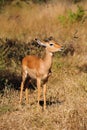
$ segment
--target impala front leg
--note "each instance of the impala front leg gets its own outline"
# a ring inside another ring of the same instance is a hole
[[[46,108],[46,93],[47,87],[46,89],[46,84],[43,85],[43,90],[44,102],[44,111]]]
[[[38,94],[38,105],[39,107],[40,98],[41,90],[40,86],[41,88],[41,79],[39,78],[37,78],[37,82]]]
[[[26,99],[26,104],[30,103],[29,102],[28,92],[28,88],[26,87],[25,91]]]

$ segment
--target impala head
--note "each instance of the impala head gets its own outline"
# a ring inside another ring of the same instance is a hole
[[[58,44],[58,43],[51,39],[52,40],[42,41],[41,41],[37,39],[35,39],[38,44],[42,46],[45,46],[48,51],[52,53],[54,52],[61,51],[62,50],[62,46]]]

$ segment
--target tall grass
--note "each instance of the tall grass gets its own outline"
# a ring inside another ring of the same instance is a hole
[[[17,39],[24,41],[29,41],[34,38],[37,37],[42,37],[42,38],[50,36],[50,35],[56,37],[56,38],[60,37],[60,33],[62,37],[62,31],[63,27],[61,26],[59,21],[58,18],[59,15],[64,15],[70,9],[74,10],[74,12],[77,8],[77,5],[71,4],[71,5],[67,2],[58,2],[55,4],[47,4],[42,5],[34,4],[29,5],[24,2],[21,2],[21,6],[17,5],[18,4],[12,3],[9,7],[8,5],[4,8],[2,13],[0,15],[0,37],[5,37]],[[72,33],[70,32],[73,31],[73,29],[67,25],[68,29],[68,33]],[[64,33],[66,32],[63,29]]]

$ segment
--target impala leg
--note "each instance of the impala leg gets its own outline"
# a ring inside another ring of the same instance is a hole
[[[28,88],[26,86],[25,92],[26,100],[26,104],[30,103],[29,102],[28,92]]]
[[[20,100],[19,102],[21,105],[22,99],[22,94],[24,85],[24,81],[22,81],[21,84],[20,96]]]
[[[23,91],[25,80],[27,76],[27,74],[25,73],[23,73],[21,85],[20,90],[21,88],[20,93],[20,99],[19,103],[21,104],[22,100]]]
[[[41,89],[40,91],[41,87],[40,89],[41,85],[40,87],[41,83],[41,81],[38,77],[37,82],[38,94],[38,107],[39,105],[40,99]]]
[[[43,86],[43,91],[44,103],[44,111],[46,108],[46,92],[47,88],[45,83]]]
[[[27,85],[25,91],[26,100],[26,104],[30,103],[29,102],[29,91]],[[28,82],[30,85],[31,81],[31,80],[30,77]]]

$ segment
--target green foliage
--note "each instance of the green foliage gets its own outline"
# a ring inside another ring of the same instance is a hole
[[[69,10],[68,13],[68,19],[70,23],[72,23],[76,21],[77,17],[78,14],[73,12],[71,11],[73,10]]]
[[[64,25],[67,21],[67,20],[66,16],[62,15],[61,14],[58,18],[61,24]]]
[[[66,25],[68,23],[80,22],[83,18],[85,14],[85,13],[84,9],[80,6],[77,6],[77,11],[75,13],[71,10],[67,11],[67,13],[64,17],[64,15],[60,15],[58,18],[60,22],[64,25]]]
[[[68,13],[68,19],[71,21],[69,22],[81,21],[83,17],[85,14],[85,13],[84,9],[80,6],[78,6],[76,13],[72,12],[72,11],[71,9]]]
[[[0,4],[4,4],[5,0],[0,0]]]

